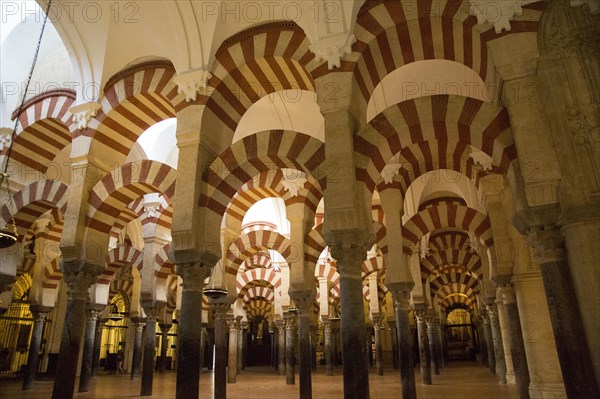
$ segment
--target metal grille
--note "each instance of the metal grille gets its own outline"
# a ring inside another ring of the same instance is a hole
[[[33,325],[33,320],[28,303],[20,301],[13,301],[6,313],[0,317],[0,378],[16,378],[26,364]]]

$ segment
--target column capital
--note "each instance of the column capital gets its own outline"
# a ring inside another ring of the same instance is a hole
[[[231,319],[227,321],[228,327],[230,332],[238,332],[239,328],[239,323],[237,319]]]
[[[159,323],[159,327],[162,333],[168,332],[171,328],[172,326],[172,324],[163,323]]]
[[[97,322],[97,321],[102,310],[95,306],[89,306],[86,310],[86,318],[88,322]]]
[[[375,238],[371,232],[363,231],[355,229],[340,231],[331,231],[326,233],[326,239],[331,251],[332,256],[337,262],[337,269],[340,274],[352,275],[356,275],[360,276],[362,271],[361,264],[366,260],[367,252],[374,245]]]
[[[398,308],[405,311],[409,311],[410,309],[410,290],[395,290],[397,291],[392,291],[392,296],[394,301],[394,305]]]
[[[73,116],[73,123],[77,125],[78,130],[83,130],[87,129],[89,124],[93,118],[97,115],[97,111],[101,109],[101,104],[94,102],[89,102],[87,103],[83,103],[70,108],[69,111]]]
[[[539,264],[554,262],[560,262],[566,260],[565,240],[562,231],[555,225],[551,226],[534,226],[529,229],[527,233],[527,238],[529,242],[535,249],[535,256]]]
[[[231,309],[231,304],[223,302],[213,302],[211,301],[210,305],[216,318],[221,319],[225,319],[229,310]]]
[[[498,315],[498,309],[496,303],[489,303],[487,306],[487,310],[489,314],[490,320],[497,319]]]
[[[201,292],[204,287],[204,281],[210,274],[211,268],[198,262],[192,262],[188,263],[181,263],[176,265],[176,271],[178,275],[182,277],[182,285],[183,291]]]
[[[156,322],[165,305],[167,305],[163,302],[157,302],[150,300],[141,300],[140,303],[143,309],[146,316],[146,322],[152,322],[152,321]]]
[[[304,316],[309,314],[313,306],[316,295],[316,290],[312,289],[314,290],[309,291],[291,292],[289,294],[290,298],[294,301],[298,309],[300,315]]]
[[[277,328],[281,330],[285,328],[285,321],[281,319],[280,320],[276,320],[275,323],[277,327]]]
[[[173,81],[178,87],[178,94],[183,94],[186,98],[186,102],[196,101],[198,94],[203,95],[207,95],[207,83],[212,77],[211,73],[202,69],[184,73],[173,77]]]
[[[64,282],[67,284],[69,290],[68,294],[70,300],[87,300],[89,297],[88,290],[93,285],[104,268],[100,266],[85,262],[71,261],[63,261],[61,269],[62,269]]]
[[[53,308],[49,307],[45,307],[40,305],[30,305],[30,310],[33,316],[35,322],[36,321],[45,321],[51,312],[52,312]]]
[[[497,297],[501,297],[502,299],[503,304],[511,304],[516,303],[516,297],[514,287],[511,285],[505,285],[503,286],[499,286],[497,289],[498,293]]]
[[[286,330],[294,330],[296,327],[296,319],[295,317],[291,317],[285,320],[285,326]]]

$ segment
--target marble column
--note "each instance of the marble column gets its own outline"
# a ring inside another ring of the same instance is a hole
[[[60,372],[56,373],[52,394],[52,399],[73,399],[79,357],[85,322],[86,303],[89,299],[88,291],[91,286],[95,282],[103,267],[81,262],[63,261],[62,267],[63,275],[63,281],[68,285],[68,295],[65,319],[62,325],[62,333],[57,368]]]
[[[144,331],[143,346],[142,375],[140,392],[140,396],[151,396],[153,389],[154,362],[155,352],[155,345],[156,329],[158,314],[156,307],[152,307],[144,306],[144,312],[146,315],[146,325]]]
[[[508,338],[509,338],[516,384],[519,395],[519,399],[530,399],[529,392],[530,379],[528,367],[528,361],[525,349],[520,319],[519,311],[517,306],[515,292],[513,286],[503,286],[497,290],[502,298],[508,329]]]
[[[96,328],[95,332],[93,353],[92,362],[92,367],[91,372],[92,376],[96,376],[98,374],[98,370],[100,361],[100,352],[101,348],[102,334],[104,326],[106,319],[101,319],[99,318],[96,323]]]
[[[227,314],[231,306],[229,303],[211,303],[215,317],[214,339],[215,343],[214,390],[215,394],[213,399],[226,399],[227,387],[227,326]]]
[[[568,262],[563,234],[556,228],[551,227],[546,229],[538,229],[530,234],[536,250],[542,276],[559,359],[566,391],[569,398],[595,398],[600,397],[600,391],[595,377],[593,364],[584,328]]]
[[[295,317],[291,316],[286,321],[285,327],[286,329],[286,346],[285,350],[286,358],[286,385],[295,385],[295,364],[296,360],[295,355],[295,343],[297,334]]]
[[[488,366],[491,372],[495,374],[496,372],[496,357],[495,353],[491,327],[489,314],[486,310],[482,315],[483,323],[483,329],[485,341],[487,349]]]
[[[311,367],[312,371],[316,371],[317,369],[317,343],[318,337],[317,328],[315,325],[311,325],[310,330],[310,334],[311,356]]]
[[[238,339],[239,323],[237,319],[227,320],[229,335],[228,362],[227,375],[227,383],[236,383],[237,369],[237,345]]]
[[[390,327],[391,342],[392,350],[393,369],[398,371],[399,365],[398,352],[398,348],[397,329],[395,325]]]
[[[334,251],[333,254],[338,261],[337,266],[340,277],[340,283],[341,329],[344,394],[344,399],[365,399],[369,398],[368,360],[365,344],[366,334],[362,287],[362,266],[367,250],[361,246],[353,247],[348,251]]]
[[[483,319],[480,316],[474,321],[475,325],[477,334],[479,349],[481,356],[481,360],[482,364],[489,368],[488,361],[487,344],[485,339],[483,323]]]
[[[201,328],[200,324],[202,319],[202,293],[205,278],[209,275],[211,268],[198,263],[184,263],[176,265],[176,273],[182,277],[181,307],[178,327],[177,348],[177,363],[176,399],[197,399],[199,395],[199,383],[201,368]]]
[[[166,370],[167,351],[168,345],[168,332],[171,328],[171,324],[159,323],[159,327],[161,331],[161,352],[159,372],[164,374]]]
[[[436,344],[438,348],[439,364],[440,369],[445,367],[445,354],[444,341],[442,332],[443,330],[441,321],[440,317],[436,317],[434,321],[434,332],[436,340]]]
[[[395,312],[398,334],[399,358],[401,380],[402,392],[402,399],[416,399],[416,389],[414,373],[414,367],[413,352],[411,342],[411,335],[409,319],[409,313],[410,307],[409,302],[412,286],[403,290],[391,291],[394,299]]]
[[[207,369],[209,370],[213,370],[214,365],[215,347],[215,332],[214,327],[208,327],[207,330],[207,343],[208,347],[207,354],[208,359],[207,364]]]
[[[376,365],[377,375],[382,376],[384,375],[384,370],[383,347],[382,331],[384,328],[384,324],[382,318],[378,318],[373,320],[374,335],[375,345],[375,359]]]
[[[249,324],[246,320],[242,324],[242,352],[241,356],[242,358],[241,367],[242,371],[246,369],[247,361],[247,346],[248,334]],[[273,356],[275,356],[276,337],[273,331],[273,333],[271,336],[273,351]],[[275,358],[273,366],[276,366],[276,360]]]
[[[90,307],[87,311],[83,351],[81,363],[81,367],[79,385],[79,392],[88,392],[90,383],[92,368],[92,362],[94,347],[94,342],[96,330],[96,324],[101,308],[94,309]]]
[[[371,327],[367,327],[365,333],[365,349],[367,353],[367,358],[368,364],[370,368],[373,367],[373,353],[372,349],[373,335],[373,328]]]
[[[333,358],[334,354],[332,330],[332,323],[328,320],[323,320],[324,336],[324,351],[326,375],[331,377],[333,374]]]
[[[435,329],[435,317],[431,314],[427,314],[426,316],[427,332],[432,372],[436,375],[440,374],[439,362],[438,349],[436,344]]]
[[[140,372],[142,359],[142,340],[145,323],[146,319],[139,317],[132,317],[131,320],[135,329],[134,335],[133,352],[131,368],[131,372],[130,379],[136,378],[140,376]]]
[[[426,385],[431,385],[432,381],[430,357],[429,340],[427,332],[426,314],[427,310],[423,308],[415,308],[414,313],[416,319],[418,340],[421,377],[422,377],[422,383]]]
[[[285,367],[286,368],[286,355],[285,332],[286,334],[285,324],[284,320],[276,320],[277,332],[277,348],[278,360],[277,365],[278,375],[286,375]]]
[[[496,304],[498,316],[502,339],[504,356],[506,368],[506,379],[507,383],[512,384],[516,383],[514,367],[513,366],[512,352],[510,340],[509,335],[509,326],[502,299],[501,295],[497,292],[496,300]]]
[[[28,390],[33,389],[35,380],[37,375],[37,371],[39,362],[39,352],[41,344],[45,322],[52,309],[36,305],[31,305],[30,310],[34,318],[33,329],[28,354],[26,370],[22,386],[22,390]]]
[[[504,356],[503,339],[500,326],[496,303],[492,303],[487,305],[488,312],[495,356],[495,370],[498,380],[502,384],[507,384],[506,375],[506,365]]]
[[[201,329],[201,335],[200,356],[200,371],[202,372],[203,367],[206,361],[205,356],[205,350],[208,344],[208,334],[206,326],[205,328],[206,323],[203,323]]]
[[[244,329],[242,323],[244,322],[240,322],[239,324],[237,338],[237,366],[236,370],[237,374],[241,374],[241,372],[243,368],[243,349],[244,333]]]
[[[293,298],[298,308],[298,326],[299,356],[300,399],[312,399],[312,352],[310,334],[310,318],[316,292],[300,294],[296,293]]]

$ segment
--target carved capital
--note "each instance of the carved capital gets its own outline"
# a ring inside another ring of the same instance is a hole
[[[151,322],[156,322],[164,309],[167,303],[161,302],[156,302],[152,300],[147,300],[141,299],[140,303],[146,316],[146,323]]]
[[[392,291],[393,301],[394,299],[394,305],[399,309],[408,312],[410,309],[410,290],[403,290],[401,291]]]
[[[0,132],[0,151],[3,151],[5,147],[6,148],[10,147],[10,145],[12,141],[12,131],[8,129],[5,131]]]
[[[398,175],[401,168],[402,168],[402,164],[398,163],[387,163],[383,169],[380,174],[385,184],[389,184],[393,183],[393,178],[397,175]]]
[[[528,242],[532,245],[535,250],[535,256],[539,264],[554,262],[560,262],[565,261],[566,257],[565,243],[563,234],[557,226],[535,226],[530,228],[527,235]]]
[[[286,330],[294,330],[296,327],[296,319],[295,317],[291,317],[285,320],[285,326]]]
[[[34,319],[35,322],[45,322],[50,313],[53,309],[53,308],[41,306],[39,305],[30,305],[30,310]]]
[[[98,111],[101,107],[101,105],[97,103],[85,103],[73,107],[69,109],[73,116],[73,122],[77,127],[78,130],[82,130],[87,129],[90,121],[96,116]]]
[[[226,318],[228,312],[231,308],[231,304],[222,302],[211,302],[210,305],[216,318],[222,320]]]
[[[181,74],[173,78],[174,83],[178,86],[178,94],[184,94],[186,98],[186,102],[196,101],[198,94],[206,95],[208,82],[212,76],[210,72],[202,70],[197,70],[197,71]]]
[[[498,319],[498,309],[496,304],[495,303],[491,303],[487,305],[487,310],[489,315],[490,321],[491,322],[493,322]]]
[[[356,230],[349,230],[345,231],[332,231],[327,234],[328,242],[332,256],[337,262],[337,269],[340,274],[353,275],[360,275],[362,264],[367,256],[367,252],[372,246],[375,240],[374,236],[369,233]]]
[[[498,286],[499,297],[501,297],[503,303],[506,304],[512,304],[516,303],[516,297],[514,289],[515,288],[511,285],[507,285],[499,287]]]
[[[92,284],[94,284],[102,271],[103,267],[83,262],[62,262],[63,279],[68,287],[69,300],[88,300],[89,296],[88,291]]]
[[[237,333],[239,329],[239,323],[236,319],[232,319],[227,321],[228,327],[230,333]]]
[[[310,314],[315,298],[316,294],[316,290],[313,289],[312,291],[292,292],[289,293],[290,298],[294,301],[299,311],[300,315],[306,315]]]
[[[89,323],[96,323],[102,310],[95,307],[90,307],[86,309],[86,321]]]
[[[284,173],[284,177],[281,182],[285,190],[289,192],[291,197],[295,197],[299,195],[300,190],[304,188],[305,184],[308,180],[304,177],[304,173],[298,172],[302,175],[294,176],[290,176],[289,176],[288,172]]]
[[[483,171],[491,171],[493,167],[493,159],[489,155],[482,151],[473,151],[468,157],[473,160],[474,164],[479,167]]]
[[[496,33],[499,34],[504,30],[511,31],[510,21],[523,14],[522,6],[532,3],[538,0],[505,0],[501,1],[491,0],[470,0],[470,13],[477,17],[478,24],[481,25],[487,23],[493,24]]]
[[[332,323],[329,321],[324,321],[323,324],[324,332],[329,333],[331,333],[332,329]]]
[[[204,283],[205,279],[209,276],[210,272],[210,268],[206,266],[199,263],[185,263],[181,264],[176,264],[176,273],[182,277],[182,285],[183,291],[188,291],[201,292],[204,287]]]
[[[341,34],[320,40],[309,46],[310,50],[316,55],[316,61],[327,61],[329,70],[341,67],[341,60],[346,54],[350,54],[352,51],[352,46],[356,41],[354,34]]]

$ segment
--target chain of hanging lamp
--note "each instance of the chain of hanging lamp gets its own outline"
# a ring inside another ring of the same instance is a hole
[[[32,63],[22,96],[20,104],[17,110],[14,127],[11,135],[8,149],[4,161],[0,175],[0,190],[2,190],[4,185],[8,199],[8,209],[12,212],[13,206],[13,201],[10,189],[10,185],[8,173],[8,169],[14,142],[16,138],[21,114],[25,105],[27,93],[30,85],[38,57],[51,6],[53,0],[49,0],[47,4],[39,37],[37,43]],[[0,232],[0,248],[5,248],[14,244],[17,240],[18,234],[14,217],[16,215],[11,215],[11,219]]]

